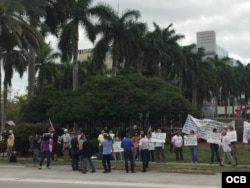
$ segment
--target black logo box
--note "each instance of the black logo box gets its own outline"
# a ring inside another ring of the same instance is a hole
[[[222,188],[227,188],[231,185],[237,185],[241,188],[250,188],[250,172],[222,172]]]

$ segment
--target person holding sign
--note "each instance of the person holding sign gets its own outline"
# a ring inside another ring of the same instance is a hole
[[[183,139],[180,132],[178,131],[176,135],[174,136],[173,137],[171,143],[172,143],[174,147],[174,151],[176,155],[176,162],[183,162],[183,147],[182,149],[183,143]]]
[[[210,143],[211,156],[210,159],[210,164],[213,164],[214,160],[214,155],[215,155],[218,162],[221,163],[221,161],[219,153],[219,144],[215,143]],[[221,134],[219,133],[217,133],[217,129],[215,128],[213,128],[212,133],[213,131],[213,136],[216,137],[217,137],[218,134]],[[221,138],[219,137],[218,137],[219,139]]]
[[[198,137],[195,133],[194,130],[190,130],[190,135],[192,135],[196,141],[196,144],[192,145],[189,145],[190,151],[192,162],[193,163],[198,163]]]
[[[162,141],[160,142],[155,142],[155,148],[156,162],[160,162],[160,161],[164,162],[166,161],[164,151],[164,149],[165,139],[163,143]],[[158,128],[156,134],[161,135],[162,133],[161,134],[161,130],[162,129]],[[160,158],[161,155],[161,160]]]
[[[227,158],[230,162],[232,166],[236,166],[236,163],[234,159],[231,154],[232,148],[231,150],[230,144],[231,144],[230,140],[230,136],[226,134],[228,133],[226,131],[222,131],[222,143],[223,153],[222,164],[221,162],[220,166],[224,166],[226,160]]]
[[[230,126],[229,125],[227,134],[229,135],[231,144],[230,143],[231,149],[231,154],[237,164],[236,148],[237,138],[237,134],[233,127],[234,126]]]

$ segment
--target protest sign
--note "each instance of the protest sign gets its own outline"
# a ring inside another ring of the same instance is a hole
[[[166,133],[160,133],[156,132],[158,133],[153,132],[151,138],[151,142],[158,142],[165,143],[166,139]]]
[[[195,135],[184,135],[184,146],[197,146],[198,144],[197,140],[197,136]]]

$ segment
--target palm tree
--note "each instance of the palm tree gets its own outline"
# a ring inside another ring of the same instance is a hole
[[[214,63],[216,71],[215,79],[216,79],[218,95],[225,107],[225,114],[227,114],[227,110],[228,104],[229,106],[228,100],[230,97],[233,86],[233,79],[234,81],[233,75],[233,67],[228,64],[229,60],[229,58],[227,57],[221,59],[216,55],[213,57],[208,58],[208,61]]]
[[[14,71],[18,72],[20,76],[21,79],[23,75],[23,74],[26,70],[28,64],[27,63],[27,55],[23,51],[17,50],[11,50],[9,51],[8,51],[2,56],[4,73],[5,74],[4,77],[3,86],[4,84],[3,93],[3,110],[2,115],[3,113],[3,120],[1,121],[5,122],[6,112],[7,107],[8,87],[12,85],[11,79],[12,81]]]
[[[105,58],[108,51],[110,51],[112,55],[112,71],[111,75],[115,76],[119,67],[121,67],[121,63],[127,62],[129,56],[135,51],[138,51],[138,36],[139,36],[138,32],[143,32],[145,29],[145,24],[136,21],[141,16],[139,11],[135,10],[127,10],[123,12],[121,16],[119,16],[119,13],[115,11],[112,7],[108,5],[103,3],[99,3],[95,8],[90,12],[98,17],[98,22],[96,26],[97,34],[99,34],[100,38],[97,42],[94,48],[93,52],[94,62],[96,63],[103,64]]]
[[[29,48],[30,45],[36,47],[42,46],[43,39],[42,35],[32,26],[31,27],[23,17],[25,11],[25,7],[22,0],[11,1],[7,0],[3,0],[0,4],[0,46],[1,52],[5,50],[5,60],[4,61],[6,65],[4,70],[8,71],[5,75],[4,85],[5,89],[3,96],[3,105],[7,105],[7,90],[6,86],[11,83],[12,74],[10,70],[14,64],[8,65],[7,64],[12,61],[9,57],[10,52],[12,54],[14,48],[20,50],[18,51],[22,53]],[[4,118],[2,115],[1,122],[1,126],[2,132],[4,129]],[[2,109],[7,110],[4,106]],[[6,113],[4,111],[2,114]]]
[[[38,72],[38,78],[39,94],[42,95],[43,93],[43,89],[45,82],[49,84],[53,83],[54,79],[55,81],[59,70],[56,68],[59,67],[54,64],[56,64],[56,60],[60,57],[60,53],[56,52],[53,52],[48,43],[44,48],[38,51],[36,59],[35,66],[36,72]]]
[[[91,41],[93,42],[95,39],[95,32],[94,27],[91,22],[90,19],[90,11],[92,0],[72,0],[71,3],[72,1],[71,7],[69,7],[68,17],[67,24],[63,27],[59,37],[59,49],[61,50],[62,54],[62,61],[66,62],[70,62],[73,56],[73,90],[77,89],[78,87],[78,53],[79,31],[79,27],[81,26],[85,28],[86,34]]]

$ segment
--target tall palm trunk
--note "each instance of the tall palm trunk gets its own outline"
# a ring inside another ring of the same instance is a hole
[[[34,92],[35,78],[35,49],[31,46],[30,45],[29,57],[29,61],[28,76],[28,98],[30,99],[34,96]]]
[[[2,103],[3,101],[2,108],[3,111],[2,112],[2,118],[3,128],[5,129],[6,116],[7,106],[8,89],[8,85],[6,84],[4,84],[3,91],[3,99]]]
[[[0,87],[1,101],[1,132],[3,133],[5,129],[4,112],[3,114],[4,110],[3,96],[2,93],[2,61],[1,59],[0,66]]]
[[[79,34],[79,30],[77,26],[76,29],[75,34],[75,38],[73,57],[73,90],[76,90],[78,87],[78,48]]]

